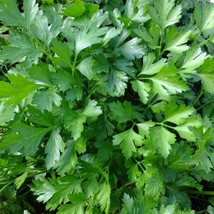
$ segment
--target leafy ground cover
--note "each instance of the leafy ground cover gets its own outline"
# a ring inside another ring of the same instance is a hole
[[[0,0],[0,73],[0,213],[32,214],[36,213],[81,214],[115,213],[130,214],[175,214],[214,213],[214,129],[213,125],[214,117],[214,4],[208,1],[142,0],[130,0],[126,1],[114,0],[76,1],[30,0],[19,1],[11,0]]]

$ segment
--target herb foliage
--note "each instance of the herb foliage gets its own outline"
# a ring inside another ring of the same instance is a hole
[[[48,212],[61,214],[110,213],[135,214],[139,213],[186,214],[214,212],[214,194],[213,189],[214,169],[214,97],[214,4],[204,1],[146,0],[129,0],[124,3],[118,0],[106,1],[98,0],[84,1],[80,0],[64,1],[43,0],[39,2],[32,0],[17,2],[13,0],[0,0],[0,37],[0,65],[1,69],[0,84],[0,213],[43,213],[44,209],[39,210],[38,203],[43,204]],[[204,206],[194,206],[201,200],[207,200]]]

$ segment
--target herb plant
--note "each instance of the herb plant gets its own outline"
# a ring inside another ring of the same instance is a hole
[[[44,0],[40,1],[30,0],[19,1],[11,0],[0,0],[0,47],[0,141],[0,213],[26,213],[90,214],[107,213],[138,214],[175,214],[214,213],[214,132],[214,4],[208,1],[186,0],[128,0],[62,1]]]

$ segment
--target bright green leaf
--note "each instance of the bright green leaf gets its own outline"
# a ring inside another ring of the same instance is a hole
[[[55,64],[63,67],[72,67],[71,62],[71,55],[69,47],[67,43],[64,43],[60,42],[56,39],[55,38],[52,42],[52,49],[56,55],[52,60]]]
[[[14,153],[23,149],[23,154],[26,156],[31,154],[31,155],[35,154],[41,141],[46,134],[50,131],[50,129],[44,128],[38,128],[24,124],[25,123],[15,123],[7,133],[7,135],[4,140],[0,143],[0,148],[3,150],[8,150],[11,152],[9,153]]]
[[[133,129],[129,129],[129,130],[123,132],[115,135],[113,137],[113,145],[120,145],[120,147],[126,159],[130,158],[132,156],[133,152],[136,152],[136,146],[142,145],[142,136],[141,136],[135,132],[134,131]]]
[[[58,161],[60,158],[60,152],[61,154],[64,150],[64,144],[63,140],[61,136],[58,132],[57,130],[53,130],[51,134],[49,139],[45,148],[45,152],[47,155],[45,161],[47,169],[49,169],[53,167]]]
[[[75,17],[80,17],[85,11],[85,5],[83,1],[81,0],[75,0],[75,2],[70,5],[64,10],[63,14],[66,16],[71,16],[77,18]]]
[[[167,99],[171,93],[172,94],[180,93],[183,91],[187,90],[188,88],[184,82],[180,79],[179,75],[177,75],[177,70],[173,67],[168,66],[164,66],[161,71],[157,74],[155,76],[151,77],[151,81],[153,82],[153,87],[152,89],[154,94],[159,94],[161,98]]]
[[[8,98],[8,99],[5,103],[5,105],[9,105],[11,104],[15,105],[19,104],[22,100],[28,97],[38,86],[34,83],[30,81],[26,78],[18,74],[18,75],[11,74],[7,74],[7,78],[9,79],[12,84],[2,81],[0,83],[0,98]]]
[[[174,24],[178,22],[181,17],[182,8],[181,5],[175,5],[175,0],[157,0],[159,1],[154,0],[153,2],[154,6],[150,7],[149,12],[150,15],[152,19],[155,23],[159,25],[162,31],[167,27]]]
[[[75,146],[74,142],[70,141],[69,144],[61,156],[59,162],[58,161],[59,168],[58,166],[57,172],[62,175],[66,173],[68,173],[73,172],[78,162],[78,160],[77,155],[75,150]]]
[[[53,126],[54,122],[53,116],[52,113],[51,113],[46,110],[45,109],[44,113],[40,111],[36,108],[32,106],[29,105],[27,106],[28,110],[29,115],[30,113],[29,118],[30,122],[34,123],[38,125],[50,127]]]
[[[164,158],[167,158],[169,156],[171,148],[171,144],[174,144],[176,140],[175,138],[176,136],[165,128],[161,126],[158,126],[150,128],[150,131],[151,135],[150,135],[152,142],[152,144]]]
[[[165,105],[165,117],[164,121],[174,123],[178,125],[182,124],[183,122],[187,120],[188,117],[194,113],[194,112],[193,108],[182,105],[178,106],[174,103],[170,103]]]
[[[81,137],[81,134],[84,129],[84,123],[86,122],[86,118],[88,118],[84,115],[82,115],[79,113],[73,112],[71,113],[67,115],[66,114],[65,121],[65,125],[64,123],[65,128],[71,132],[71,135],[75,141]]]
[[[19,10],[17,6],[16,0],[1,0],[0,5],[0,20],[5,24],[11,26],[22,26],[22,28],[25,24],[25,23],[24,19]]]
[[[8,61],[7,60],[12,63],[21,62],[27,59],[28,58],[34,60],[39,59],[37,58],[41,56],[41,51],[35,47],[27,36],[23,34],[10,34],[9,40],[10,44],[9,46],[2,47],[2,49],[0,52],[0,60],[4,61]]]
[[[194,12],[195,18],[197,25],[201,31],[205,31],[214,28],[214,21],[213,23],[214,15],[214,4],[207,4],[202,7],[198,4],[197,4]]]
[[[81,73],[83,75],[89,79],[90,80],[92,79],[94,75],[92,67],[94,62],[93,57],[92,58],[91,56],[87,58],[82,61],[81,62],[77,67],[77,68]]]
[[[213,62],[214,64],[214,60],[213,58],[210,58],[206,59],[204,63],[201,67],[201,70],[197,73],[195,74],[201,79],[202,83],[203,86],[206,91],[210,93],[214,94],[214,66]]]
[[[145,105],[148,102],[149,94],[151,90],[150,84],[148,83],[137,80],[131,82],[132,84],[133,90],[137,92],[138,93],[141,100]]]
[[[165,65],[166,60],[164,59],[162,59],[156,62],[154,62],[156,58],[154,54],[155,53],[149,53],[148,55],[144,57],[144,60],[143,67],[140,73],[139,74],[139,75],[143,74],[141,75],[153,75],[158,73]]]
[[[97,106],[97,101],[93,100],[90,100],[89,102],[82,113],[84,116],[91,117],[96,117],[100,115],[101,113],[102,115],[102,111],[100,106]]]
[[[15,107],[11,105],[6,105],[6,107],[2,101],[0,104],[0,116],[1,114],[0,121],[0,126],[4,126],[10,121],[14,119],[15,111]]]
[[[166,45],[164,49],[175,53],[182,53],[188,50],[189,48],[189,46],[185,44],[188,40],[191,33],[191,30],[187,30],[180,33],[177,29],[176,27],[171,27],[173,28],[167,29],[166,36]]]
[[[62,98],[58,95],[54,89],[50,88],[50,89],[36,93],[33,98],[33,103],[36,104],[37,108],[42,111],[46,110],[51,111],[53,107],[53,104],[57,105],[55,106],[60,106]]]
[[[15,179],[15,184],[17,189],[19,189],[22,185],[26,179],[28,175],[28,171],[25,171],[24,173]]]

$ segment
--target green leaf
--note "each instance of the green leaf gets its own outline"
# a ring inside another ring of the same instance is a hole
[[[199,127],[199,128],[196,127],[192,127],[191,130],[195,135],[198,140],[197,143],[197,149],[192,157],[192,163],[193,163],[197,166],[199,166],[207,173],[211,172],[213,170],[214,166],[214,155],[212,149],[213,141],[213,137],[214,133],[213,129],[209,128],[206,130],[203,129],[203,127]]]
[[[182,81],[177,73],[177,72],[176,68],[169,66],[164,66],[159,73],[149,79],[153,82],[153,87],[152,89],[154,94],[157,94],[164,99],[168,99],[169,95],[172,94],[180,93],[183,91],[187,90],[188,88],[184,82]]]
[[[51,183],[45,178],[42,177],[33,181],[33,185],[31,186],[31,190],[33,191],[35,195],[38,195],[37,200],[37,201],[45,203],[50,200],[56,191],[56,190],[52,183]]]
[[[54,0],[43,0],[41,1],[45,4],[53,4],[54,2]]]
[[[85,209],[85,201],[83,202],[69,204],[61,205],[59,208],[58,214],[71,214],[69,213],[76,214],[85,214],[84,207]]]
[[[11,128],[5,135],[5,139],[0,143],[0,148],[3,150],[8,150],[11,152],[9,153],[14,153],[23,149],[23,154],[26,156],[35,154],[41,141],[46,134],[50,131],[50,129],[44,128],[38,128],[24,124],[25,123],[15,123]]]
[[[97,101],[93,100],[90,100],[82,113],[84,116],[89,117],[96,117],[100,115],[101,113],[102,115],[102,111],[100,106],[97,106]]]
[[[15,111],[15,107],[12,105],[6,105],[5,107],[4,102],[1,102],[0,105],[0,116],[1,114],[0,121],[0,126],[6,126],[7,123],[14,119]]]
[[[166,59],[163,58],[156,62],[154,62],[156,59],[155,55],[153,54],[155,53],[149,53],[148,55],[144,57],[144,60],[143,67],[140,73],[139,74],[139,75],[143,74],[141,75],[153,75],[158,73],[166,64]]]
[[[36,65],[35,64],[33,65],[32,66],[29,70],[29,74],[31,78],[32,79],[40,85],[49,86],[53,85],[52,84],[52,82],[50,70],[48,66],[49,65],[47,65],[43,63],[40,63]]]
[[[201,48],[192,48],[186,52],[186,55],[181,67],[181,69],[185,69],[188,71],[186,72],[191,72],[195,70],[195,69],[199,67],[203,64],[205,59],[206,59],[206,52],[202,52]]]
[[[71,4],[64,10],[63,15],[66,16],[78,17],[82,16],[85,11],[86,7],[85,9],[85,5],[83,1],[81,0],[75,0],[75,2]]]
[[[178,106],[174,103],[170,103],[165,105],[165,117],[164,122],[169,122],[173,123],[177,125],[180,125],[186,121],[187,121],[187,118],[194,113],[194,112],[193,108],[185,106],[186,105],[180,105]]]
[[[39,9],[38,6],[38,4],[36,4],[36,0],[24,0],[23,3],[24,12],[24,16],[26,23],[26,27],[28,30],[33,23],[34,19],[35,19]]]
[[[66,115],[65,120],[65,124],[64,122],[65,129],[66,129],[71,132],[71,135],[75,141],[81,137],[81,134],[84,129],[84,124],[86,121],[87,116],[86,118],[86,116],[79,113],[73,112],[69,113],[71,114]]]
[[[58,184],[55,184],[55,187],[56,191],[51,199],[47,204],[46,209],[55,210],[60,204],[69,202],[69,197],[74,193],[78,193],[82,191],[81,186],[82,179],[80,179],[70,175],[71,176],[67,175],[69,176],[62,177],[58,180]]]
[[[58,166],[57,172],[62,175],[66,173],[74,172],[73,171],[74,169],[78,162],[78,161],[75,148],[75,143],[71,141],[70,140],[69,144],[61,156],[58,163],[59,167]]]
[[[43,11],[41,10],[39,10],[33,22],[30,26],[30,28],[29,30],[33,35],[35,37],[46,44],[48,46],[49,46],[52,40],[57,37],[57,36],[60,32],[60,28],[62,24],[62,18],[60,14],[54,13],[55,16],[54,16],[51,24],[49,26],[48,18],[45,16]]]
[[[105,20],[107,18],[107,14],[103,14],[101,12],[94,14],[89,23],[87,19],[87,21],[83,21],[80,26],[82,27],[79,29],[76,28],[74,32],[75,36],[75,52],[77,56],[82,50],[83,50],[95,44],[101,43],[103,40],[102,36],[103,37],[108,31],[108,28],[106,27],[99,27]]]
[[[46,110],[51,111],[52,111],[53,105],[54,103],[56,106],[60,106],[62,98],[56,93],[55,89],[51,88],[45,91],[41,91],[35,94],[33,98],[33,103],[36,104],[37,108],[42,111]]]
[[[121,52],[124,56],[124,57],[130,60],[138,59],[142,57],[144,52],[144,49],[142,45],[139,45],[139,44],[141,40],[138,38],[134,38],[124,44],[120,47],[116,49],[116,53],[118,56]]]
[[[182,142],[178,144],[174,144],[172,147],[172,149],[168,158],[169,163],[169,167],[178,172],[186,171],[187,170],[191,169],[192,166],[191,161],[191,157],[193,153],[194,150],[187,144],[183,142]]]
[[[128,0],[125,5],[124,8],[124,14],[128,19],[128,20],[136,22],[141,23],[145,22],[150,19],[150,18],[147,12],[147,6],[148,2],[144,2],[138,1]]]
[[[169,156],[171,148],[171,144],[174,144],[176,140],[175,137],[176,137],[175,134],[172,133],[162,126],[158,126],[150,128],[150,135],[152,143],[152,146],[154,146],[162,156],[162,157],[167,158]]]
[[[176,204],[171,204],[173,205],[169,205],[165,207],[162,205],[161,206],[159,213],[162,214],[174,214],[176,210]]]
[[[212,58],[207,58],[204,63],[201,67],[201,69],[198,73],[194,73],[200,78],[202,82],[202,84],[205,90],[206,91],[212,94],[214,94],[214,66],[213,62],[214,64],[214,59]]]
[[[201,122],[199,122],[199,119],[195,117],[191,117],[181,125],[174,127],[172,128],[175,129],[177,131],[180,136],[181,137],[191,142],[196,140],[195,135],[191,132],[190,127],[197,127],[201,126]]]
[[[15,105],[19,104],[22,100],[28,97],[28,96],[39,86],[34,83],[30,81],[24,77],[18,74],[18,75],[11,74],[7,74],[7,78],[9,79],[12,84],[2,81],[0,83],[0,98],[5,98],[9,99],[5,102],[5,105]]]
[[[59,88],[59,90],[64,92],[70,89],[72,89],[72,91],[76,96],[76,93],[74,93],[74,88],[80,88],[81,90],[81,85],[78,85],[78,81],[68,72],[61,69],[58,69],[56,73],[52,73],[52,79],[55,85],[56,84]]]
[[[99,188],[100,190],[96,197],[97,200],[100,205],[101,210],[102,212],[105,211],[105,213],[109,213],[110,206],[110,202],[111,186],[110,187],[109,183],[105,182],[101,184],[100,183]]]
[[[109,105],[111,113],[112,118],[118,122],[119,123],[123,123],[133,119],[137,118],[137,115],[134,108],[133,107],[129,102],[125,101],[122,103],[118,101],[117,102],[111,103]]]
[[[26,170],[24,173],[15,179],[15,184],[17,189],[19,189],[22,185],[26,179],[28,175],[28,171]]]
[[[105,46],[111,39],[112,39],[121,33],[121,29],[111,28],[106,34],[103,40]]]
[[[84,153],[86,150],[86,142],[87,140],[86,139],[82,137],[83,138],[79,138],[75,143],[75,148],[78,153],[79,154]]]
[[[142,27],[142,26],[133,30],[135,34],[136,34],[144,41],[147,46],[149,46],[149,48],[154,49],[160,48],[159,46],[160,32],[160,28],[156,25],[152,25],[152,26],[148,28]]]
[[[131,213],[133,212],[134,205],[134,201],[133,198],[128,195],[129,194],[124,193],[123,198],[123,213],[128,213],[126,214]]]
[[[89,13],[87,14],[91,17],[94,13],[98,12],[99,8],[99,5],[98,4],[88,3],[84,3],[86,9],[85,13]]]
[[[30,40],[26,35],[22,34],[10,34],[9,40],[10,44],[9,46],[3,46],[1,51],[0,52],[0,60],[5,61],[9,60],[12,64],[17,62],[21,62],[27,59],[28,58],[34,60],[39,59],[37,58],[41,56],[41,51],[34,46],[33,46],[31,41]]]
[[[138,93],[141,101],[145,104],[148,102],[149,97],[151,89],[150,84],[145,82],[145,83],[141,81],[137,80],[131,82],[132,84],[133,90]]]
[[[189,46],[184,43],[187,43],[190,35],[191,35],[192,31],[190,30],[185,30],[182,32],[178,32],[177,28],[176,27],[172,27],[172,28],[167,29],[166,34],[166,45],[164,49],[175,53],[182,53],[188,50],[189,48]]]
[[[30,122],[34,123],[38,125],[50,127],[54,125],[54,121],[52,113],[51,113],[46,110],[44,110],[44,113],[35,108],[35,107],[29,105],[27,106],[28,110],[29,115],[30,113],[29,118]]]
[[[93,79],[94,73],[92,67],[94,62],[93,57],[92,58],[91,56],[87,58],[82,61],[81,62],[77,67],[77,68],[81,73],[83,75],[89,79],[89,80]]]
[[[163,193],[165,190],[163,180],[163,172],[161,172],[161,169],[156,169],[158,168],[151,166],[149,163],[147,167],[146,165],[146,169],[143,174],[141,179],[141,186],[145,185],[145,195],[153,198],[157,201],[161,193]]]
[[[25,24],[25,23],[24,19],[19,10],[16,3],[16,0],[1,0],[0,5],[0,20],[5,24],[9,26],[22,26],[22,28]]]
[[[197,4],[195,8],[194,14],[196,22],[197,25],[200,30],[201,31],[205,31],[211,29],[213,29],[214,27],[213,18],[214,20],[214,5],[212,4],[207,4],[202,7],[198,4]]]
[[[178,22],[181,17],[182,8],[181,5],[175,5],[175,0],[161,0],[155,1],[155,0],[153,1],[154,7],[149,7],[149,13],[152,19],[155,23],[159,25],[162,31],[167,27],[174,24]]]
[[[106,90],[110,92],[108,93],[114,96],[120,96],[124,95],[125,91],[125,90],[127,87],[127,86],[126,82],[128,81],[128,77],[127,76],[124,72],[113,69],[110,72],[108,79],[109,81]]]
[[[48,141],[45,148],[45,154],[47,154],[45,160],[46,166],[48,170],[53,167],[54,167],[57,162],[59,161],[60,157],[60,153],[64,152],[64,144],[63,140],[61,136],[57,130],[52,131],[52,132]]]
[[[72,67],[71,62],[71,55],[69,47],[67,43],[65,43],[61,42],[56,39],[55,38],[52,42],[52,49],[56,55],[56,56],[53,57],[52,60],[54,63],[54,64],[64,67],[70,67],[70,68]]]
[[[132,156],[133,152],[136,152],[136,146],[138,146],[142,145],[142,139],[143,139],[141,135],[137,134],[133,129],[129,129],[129,130],[123,132],[115,135],[113,137],[113,145],[120,145],[120,147],[126,159],[130,158]]]

